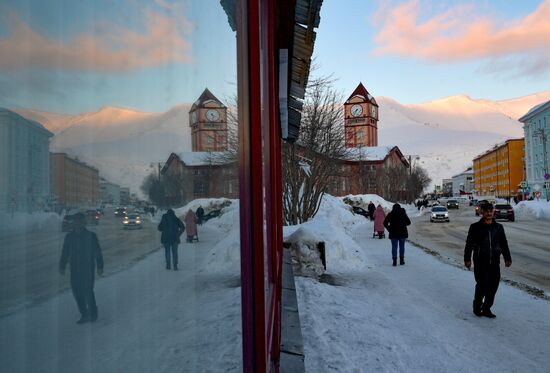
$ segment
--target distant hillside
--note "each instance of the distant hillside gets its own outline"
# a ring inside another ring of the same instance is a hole
[[[550,90],[528,96],[498,101],[471,98],[467,96],[454,96],[420,104],[404,105],[388,97],[376,97],[380,106],[379,145],[398,145],[405,154],[418,155],[420,164],[427,169],[435,184],[441,183],[441,179],[453,176],[468,167],[474,157],[495,144],[509,138],[518,138],[523,136],[522,124],[516,120],[538,103],[550,100]],[[172,151],[179,152],[191,150],[191,142],[188,112],[192,104],[181,104],[163,113],[148,113],[119,107],[104,107],[97,111],[73,116],[26,109],[13,109],[23,116],[38,121],[55,134],[51,144],[51,151],[64,151],[99,168],[102,176],[121,185],[130,187],[133,192],[140,193],[139,188],[143,179],[149,172],[154,171],[156,162],[164,162]]]

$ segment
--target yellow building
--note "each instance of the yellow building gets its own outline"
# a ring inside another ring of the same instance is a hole
[[[498,197],[511,197],[517,194],[518,187],[524,177],[524,138],[520,139],[511,139],[497,145],[491,149],[480,155],[473,160],[474,180],[474,189],[476,194],[481,195],[494,195]]]

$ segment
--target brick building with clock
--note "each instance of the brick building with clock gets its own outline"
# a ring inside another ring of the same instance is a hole
[[[357,87],[343,105],[344,117],[345,145],[348,149],[347,159],[341,161],[340,173],[332,177],[328,192],[336,196],[343,196],[351,194],[377,194],[384,197],[387,181],[384,175],[384,171],[390,168],[402,168],[403,173],[409,171],[409,162],[401,151],[398,146],[378,146],[378,131],[379,107],[375,99],[360,82]]]
[[[166,199],[170,205],[175,206],[184,204],[191,200],[199,198],[216,198],[221,197],[238,198],[238,185],[237,164],[234,154],[228,148],[228,121],[227,107],[206,88],[192,106],[189,112],[189,125],[191,129],[191,135],[192,151],[171,153],[161,170],[161,175],[167,180],[179,179],[178,188],[165,188]]]

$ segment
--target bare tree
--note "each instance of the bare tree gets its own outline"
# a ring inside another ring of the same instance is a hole
[[[423,194],[424,191],[428,186],[431,180],[426,170],[420,166],[417,165],[412,168],[407,181],[407,202],[411,202]]]
[[[312,218],[318,212],[322,198],[327,190],[331,177],[339,174],[341,167],[339,159],[344,159],[348,154],[344,140],[343,112],[341,105],[344,97],[333,88],[334,80],[330,77],[321,77],[310,80],[308,84],[306,96],[304,102],[299,138],[296,143],[284,143],[282,149],[283,181],[283,210],[285,223],[289,225],[300,224]]]

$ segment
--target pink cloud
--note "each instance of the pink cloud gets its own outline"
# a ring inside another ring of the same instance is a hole
[[[144,26],[141,32],[111,24],[99,22],[94,33],[84,33],[76,35],[68,41],[60,40],[37,32],[12,12],[6,18],[9,32],[7,37],[0,37],[0,70],[13,70],[30,66],[91,71],[115,72],[139,69],[175,62],[188,63],[192,61],[190,54],[191,44],[183,35],[192,31],[192,24],[181,14],[174,16],[163,14],[148,9],[143,12],[144,16]]]
[[[450,62],[489,58],[498,58],[516,55],[529,55],[538,60],[531,66],[538,66],[533,71],[541,71],[540,66],[550,66],[550,0],[545,0],[530,14],[523,18],[505,22],[498,22],[476,12],[473,7],[462,5],[453,7],[426,20],[418,21],[421,8],[419,0],[410,0],[391,8],[385,3],[381,4],[376,14],[382,20],[380,28],[374,39],[378,46],[374,51],[375,55],[393,54],[410,57],[415,57],[438,62]]]

